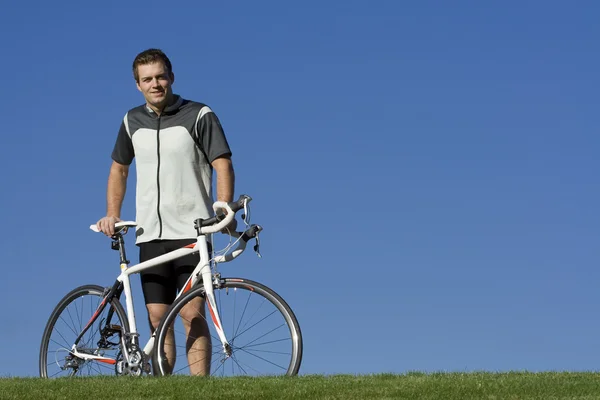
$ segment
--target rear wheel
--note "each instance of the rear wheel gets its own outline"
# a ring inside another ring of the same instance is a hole
[[[121,335],[129,331],[129,326],[125,311],[119,301],[115,298],[106,306],[81,339],[77,346],[77,351],[84,354],[97,355],[105,357],[106,361],[88,360],[73,356],[71,349],[77,337],[92,318],[103,299],[104,288],[96,285],[86,285],[77,288],[68,293],[58,304],[53,311],[48,321],[43,334],[40,348],[39,369],[41,378],[51,378],[69,376],[116,375],[116,360],[120,358]],[[110,315],[109,325],[107,320]]]
[[[224,350],[204,301],[205,290],[202,284],[183,296],[171,306],[158,328],[153,356],[156,375],[186,374],[191,375],[232,376],[243,375],[254,376],[283,375],[292,376],[298,374],[302,356],[302,337],[298,321],[288,304],[275,292],[262,284],[247,279],[231,278],[222,278],[219,287],[214,287],[214,294],[226,337],[230,345],[230,349]],[[209,335],[202,334],[202,327],[208,326]],[[188,328],[191,332],[188,338]]]

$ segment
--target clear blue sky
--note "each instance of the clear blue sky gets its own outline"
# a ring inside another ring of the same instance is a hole
[[[220,117],[233,149],[238,191],[253,196],[253,222],[263,225],[261,260],[251,250],[238,261],[222,267],[223,274],[252,278],[276,289],[296,311],[305,337],[302,374],[366,373],[419,371],[598,370],[600,350],[599,185],[599,3],[591,1],[456,1],[235,2],[160,1],[48,2],[29,0],[3,6],[0,114],[2,123],[0,208],[2,212],[0,303],[0,376],[36,376],[41,333],[54,306],[65,293],[81,284],[111,285],[119,271],[117,253],[110,250],[108,239],[87,229],[105,213],[105,191],[112,147],[124,112],[144,101],[134,85],[130,67],[135,54],[149,47],[161,47],[173,60],[177,94],[209,104]],[[134,217],[134,179],[130,180],[122,214],[127,220]],[[134,281],[135,297],[143,308],[138,279]],[[131,236],[128,247],[131,260],[138,261]]]

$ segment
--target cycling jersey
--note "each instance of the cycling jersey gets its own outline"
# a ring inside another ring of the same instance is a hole
[[[196,237],[197,233],[194,227],[194,219],[213,217],[212,169],[211,162],[221,156],[232,154],[219,120],[215,114],[207,105],[175,96],[176,101],[159,115],[145,105],[133,108],[126,113],[120,127],[112,154],[112,159],[120,164],[129,165],[136,159],[136,244],[158,239],[187,239]]]

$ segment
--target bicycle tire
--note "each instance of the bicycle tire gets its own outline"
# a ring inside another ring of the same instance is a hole
[[[87,295],[96,296],[101,300],[104,294],[104,288],[97,285],[83,285],[72,290],[62,298],[54,309],[49,318],[45,327],[40,347],[39,366],[40,377],[44,378],[48,378],[48,348],[51,341],[57,342],[51,338],[56,324],[67,307],[79,299]],[[110,303],[120,321],[122,333],[129,333],[129,325],[127,317],[123,307],[117,298],[113,298]],[[83,326],[79,330],[68,327],[74,336],[73,341],[80,332]],[[73,345],[69,343],[59,331],[59,336],[64,340],[66,345]],[[69,319],[74,323],[72,314],[69,311]],[[104,310],[109,310],[108,305]],[[80,323],[84,322],[80,317]],[[83,305],[81,309],[83,314]],[[75,305],[76,310],[79,308]],[[67,320],[64,317],[63,321]]]
[[[272,341],[273,346],[282,346],[290,349],[289,360],[277,366],[276,373],[269,372],[264,374],[271,376],[275,375],[294,376],[298,374],[302,359],[303,347],[301,330],[298,321],[291,308],[277,293],[265,285],[251,280],[239,278],[221,278],[219,287],[214,287],[215,297],[223,325],[227,325],[231,317],[221,305],[229,300],[222,301],[223,295],[228,297],[230,289],[234,289],[234,305],[237,298],[237,290],[245,291],[239,297],[246,297],[246,308],[250,299],[255,296],[261,301],[270,303],[274,308],[268,316],[248,327],[249,321],[241,328],[242,320],[238,324],[236,333],[234,324],[233,328],[228,333],[225,326],[227,338],[232,347],[232,356],[222,361],[222,365],[230,359],[232,363],[232,374],[235,375],[236,363],[239,372],[245,371],[241,375],[249,375],[247,370],[240,366],[239,356],[250,358],[255,357],[274,365],[277,364],[256,355],[259,351],[267,353],[271,356],[278,356],[285,353],[258,348],[272,342],[258,343],[256,339],[245,347],[233,343],[241,341],[241,337],[251,331],[260,322],[274,318],[280,323],[280,327],[286,325],[288,329],[277,332],[277,334],[290,334],[290,344],[286,343],[287,339]],[[153,354],[154,373],[158,376],[170,375],[164,362],[166,357],[163,349],[167,331],[166,327],[171,325],[177,318],[182,308],[189,302],[199,296],[204,298],[204,288],[202,282],[197,287],[174,302],[169,308],[157,329]],[[221,343],[217,336],[212,334],[212,349],[218,348],[222,349]],[[211,365],[210,375],[219,375],[218,370],[214,371]],[[259,319],[256,310],[252,318]],[[208,323],[210,329],[214,329],[212,321]],[[223,376],[227,367],[222,367]],[[244,314],[248,310],[244,309]]]

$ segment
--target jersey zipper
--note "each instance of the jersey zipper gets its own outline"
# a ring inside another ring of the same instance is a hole
[[[162,220],[160,212],[160,129],[161,115],[159,115],[157,125],[157,214],[159,222],[159,231],[158,238],[161,238],[162,234]]]

